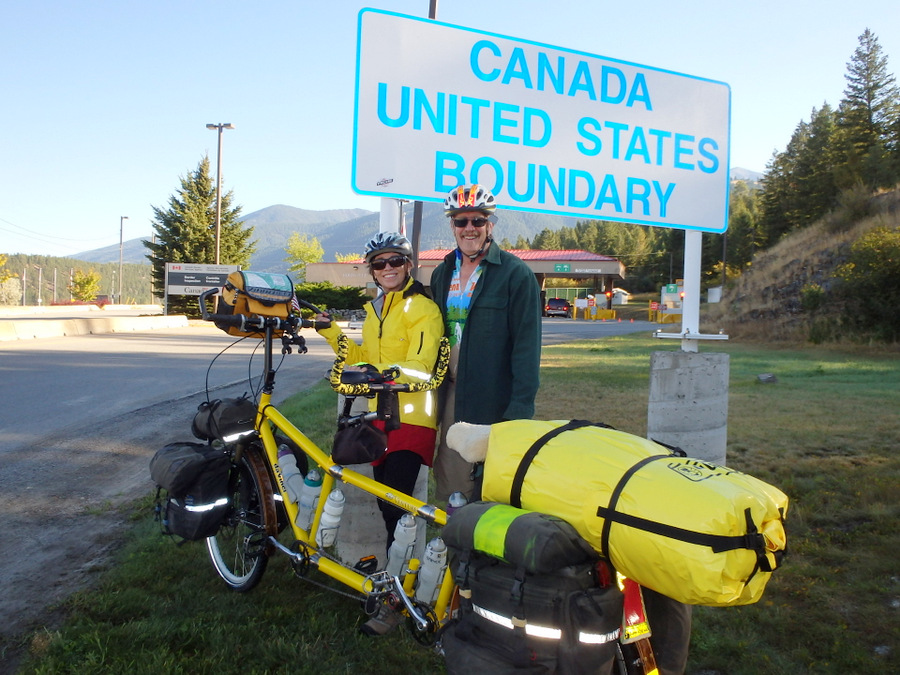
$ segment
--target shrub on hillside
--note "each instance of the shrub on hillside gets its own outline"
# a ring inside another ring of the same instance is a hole
[[[837,269],[836,275],[842,282],[841,292],[847,302],[846,306],[851,313],[850,319],[861,329],[888,341],[900,340],[900,226],[882,226],[873,229],[859,238],[851,247],[848,261]]]

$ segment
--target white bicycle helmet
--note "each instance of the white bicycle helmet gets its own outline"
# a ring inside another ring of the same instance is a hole
[[[470,186],[462,185],[450,191],[444,201],[445,214],[451,217],[461,213],[477,211],[478,212],[492,213],[496,207],[496,201],[494,195],[488,190],[477,183]]]
[[[409,258],[413,256],[412,246],[408,239],[404,236],[396,232],[379,232],[365,244],[365,257],[366,263],[370,263],[373,258],[381,253],[392,252],[397,253]]]

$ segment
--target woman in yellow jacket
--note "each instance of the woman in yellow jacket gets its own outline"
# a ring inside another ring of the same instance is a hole
[[[410,242],[399,233],[379,233],[366,244],[365,257],[371,273],[380,290],[378,296],[366,305],[367,315],[362,328],[362,345],[350,341],[347,363],[367,363],[381,371],[393,365],[401,369],[400,383],[429,379],[434,368],[444,330],[440,309],[426,294],[424,286],[410,277],[412,249]],[[406,494],[412,494],[421,464],[432,466],[434,456],[437,421],[437,397],[434,391],[399,394],[400,428],[389,432],[387,453],[372,465],[375,479]],[[388,548],[393,540],[394,528],[402,513],[395,507],[379,501],[388,536]],[[320,332],[336,351],[340,328],[333,324]]]

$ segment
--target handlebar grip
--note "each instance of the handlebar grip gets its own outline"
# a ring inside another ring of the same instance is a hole
[[[316,314],[325,314],[327,313],[320,309],[318,307],[302,299],[297,298],[299,305],[304,308],[308,309],[312,311]]]
[[[200,308],[202,319],[206,321],[212,320],[212,314],[208,311],[206,302],[209,297],[219,294],[219,288],[210,288],[200,294],[198,300]]]

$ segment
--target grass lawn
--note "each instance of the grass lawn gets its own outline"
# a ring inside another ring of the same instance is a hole
[[[792,499],[788,516],[789,554],[756,605],[730,608],[695,608],[689,672],[709,675],[900,672],[900,458],[900,361],[894,354],[815,346],[779,347],[724,342],[701,348],[730,354],[728,465],[779,486]],[[133,507],[132,527],[120,557],[95,588],[73,597],[66,606],[70,618],[60,630],[43,630],[29,637],[31,656],[22,673],[380,673],[443,673],[442,660],[400,631],[380,640],[365,639],[356,632],[362,617],[358,602],[297,579],[284,559],[274,558],[260,587],[247,594],[230,593],[216,577],[201,543],[177,547],[156,532],[149,496]],[[597,341],[583,341],[544,348],[538,419],[593,419],[639,435],[645,434],[650,353],[679,347],[640,334]],[[330,438],[334,407],[333,394],[320,385],[293,398],[283,409],[320,443]],[[762,384],[756,377],[762,373],[775,373],[778,383]]]

